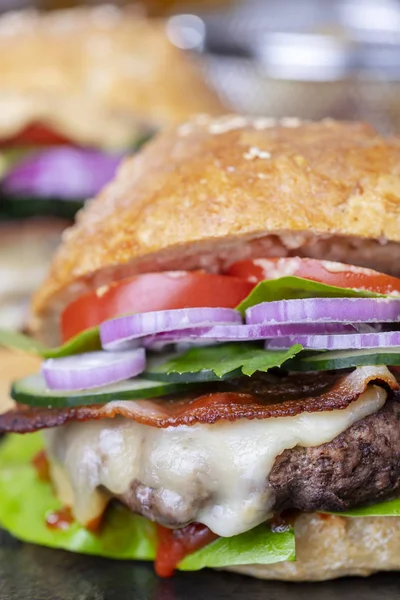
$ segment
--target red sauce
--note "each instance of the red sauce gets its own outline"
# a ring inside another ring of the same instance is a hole
[[[156,573],[161,577],[168,577],[172,576],[178,564],[188,555],[202,548],[219,537],[206,526],[198,523],[193,523],[181,529],[173,530],[157,525],[158,535],[158,545],[155,566]]]
[[[46,482],[51,482],[50,473],[49,462],[45,450],[42,450],[36,454],[33,458],[31,462],[36,471],[38,477],[41,481]]]
[[[11,146],[44,146],[67,145],[72,145],[72,142],[65,136],[61,133],[58,133],[49,126],[38,123],[33,123],[28,125],[13,137],[6,139],[0,141],[0,147]]]
[[[102,525],[104,514],[101,514],[101,515],[97,517],[90,520],[85,526],[86,529],[92,533],[96,534],[99,533]]]
[[[70,527],[74,520],[70,507],[65,507],[56,511],[46,514],[46,525],[51,529],[55,529],[66,530]]]

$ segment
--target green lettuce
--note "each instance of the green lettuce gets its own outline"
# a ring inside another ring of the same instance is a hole
[[[0,329],[0,346],[8,349],[20,351],[29,354],[33,354],[42,356],[46,349],[44,345],[32,338],[19,332],[4,329]]]
[[[239,305],[237,308],[244,316],[246,309],[260,303],[281,300],[325,297],[339,298],[352,297],[356,298],[371,297],[386,297],[385,295],[365,290],[358,290],[333,286],[294,276],[289,276],[271,280],[266,280],[259,283]]]
[[[391,516],[396,517],[400,516],[400,498],[386,501],[369,506],[365,507],[359,507],[348,511],[331,513],[329,514],[336,514],[340,516],[351,517],[389,517]]]
[[[57,530],[48,528],[45,523],[45,515],[59,509],[61,505],[52,492],[50,484],[40,481],[31,463],[32,458],[43,447],[40,432],[23,436],[11,435],[0,445],[0,524],[12,534],[23,541],[76,552],[118,559],[154,560],[157,542],[155,524],[142,517],[135,515],[119,504],[112,505],[107,512],[100,534],[92,534],[75,522],[67,530]],[[218,539],[208,546],[187,557],[179,567],[185,570],[197,570],[207,566],[219,567],[242,564],[264,564],[295,559],[294,534],[292,530],[274,533],[267,525],[262,525],[246,533],[230,538]]]
[[[294,535],[292,530],[278,533],[273,532],[264,523],[245,533],[229,538],[220,538],[208,546],[185,558],[180,565],[178,569],[190,571],[197,570],[206,567],[219,567],[248,564],[271,564],[282,560],[295,561]],[[277,556],[285,557],[277,560]]]
[[[265,372],[274,367],[279,367],[286,361],[292,358],[302,350],[302,346],[297,344],[286,350],[271,351],[264,349],[253,343],[240,343],[234,342],[210,346],[193,348],[178,356],[172,358],[163,363],[158,362],[156,366],[146,371],[145,375],[150,378],[159,377],[189,381],[218,379],[226,376],[243,374],[249,376],[253,375],[257,371]]]
[[[99,327],[93,327],[78,334],[60,346],[55,348],[47,348],[42,344],[29,336],[23,334],[12,330],[0,329],[0,346],[13,350],[18,350],[26,353],[39,355],[44,358],[58,358],[80,353],[93,351],[101,349]]]
[[[93,351],[101,349],[100,334],[99,327],[93,327],[78,334],[63,344],[63,345],[56,348],[46,349],[41,353],[44,358],[58,358],[80,353]]]

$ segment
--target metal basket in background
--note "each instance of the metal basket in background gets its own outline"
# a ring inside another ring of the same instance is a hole
[[[201,59],[206,76],[219,92],[226,104],[236,111],[278,117],[294,115],[307,120],[327,117],[368,120],[383,132],[400,131],[400,2],[395,0],[249,0],[238,3],[229,10],[200,15],[182,15],[172,18],[169,24],[170,36],[183,47],[190,48],[201,54]]]

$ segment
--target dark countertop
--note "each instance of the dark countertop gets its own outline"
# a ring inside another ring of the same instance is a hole
[[[21,543],[0,530],[0,600],[240,600],[355,600],[393,600],[400,597],[400,574],[380,574],[367,579],[353,578],[314,584],[296,584],[261,581],[229,573],[215,572],[208,570],[192,573],[179,574],[172,579],[162,580],[155,576],[151,565],[143,563],[120,562],[57,551]]]

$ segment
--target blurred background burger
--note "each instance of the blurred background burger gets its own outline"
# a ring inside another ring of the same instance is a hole
[[[49,260],[63,230],[72,220],[84,201],[93,196],[111,179],[124,155],[135,151],[160,128],[180,121],[197,112],[220,113],[221,105],[217,95],[207,88],[196,62],[168,39],[164,20],[150,20],[138,9],[109,6],[80,8],[46,13],[33,10],[5,13],[0,20],[0,327],[24,328],[30,294],[43,277]]]

